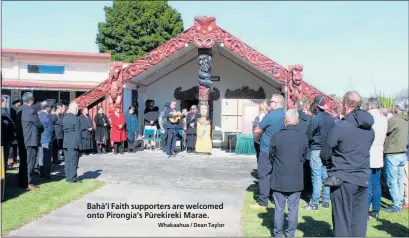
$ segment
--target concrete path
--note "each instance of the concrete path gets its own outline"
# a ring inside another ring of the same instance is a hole
[[[84,173],[84,177],[100,179],[109,182],[106,186],[91,194],[51,213],[36,221],[26,225],[18,230],[10,232],[8,236],[140,236],[240,236],[240,212],[243,201],[244,192],[254,179],[250,174],[255,165],[255,156],[239,156],[227,154],[223,152],[217,152],[210,156],[181,154],[174,158],[169,159],[163,153],[155,151],[145,151],[136,154],[92,156],[88,156],[80,159],[79,175]],[[223,204],[223,209],[187,209],[186,204],[196,204],[217,205]],[[155,209],[151,207],[146,210],[141,211],[131,206],[140,204],[151,205],[157,204],[170,205],[170,209],[159,208]],[[175,218],[150,218],[151,213],[161,213],[176,214],[181,217]],[[189,212],[206,214],[207,218],[187,218],[183,216]],[[88,209],[89,204],[109,204],[110,208]],[[126,220],[126,218],[112,218],[120,214],[135,214],[136,217]],[[125,203],[130,205],[121,209],[113,209],[112,203]],[[176,226],[182,224],[188,227],[158,227],[162,223]],[[86,218],[96,213],[103,214],[105,218]],[[174,209],[173,205],[185,205],[184,209],[180,207]]]

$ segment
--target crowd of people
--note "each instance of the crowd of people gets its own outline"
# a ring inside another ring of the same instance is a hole
[[[261,104],[259,112],[253,123],[253,131],[257,153],[258,186],[257,203],[252,208],[265,209],[270,199],[275,204],[274,227],[274,236],[294,236],[297,228],[299,203],[302,193],[309,193],[310,201],[303,209],[312,211],[332,208],[333,231],[335,236],[366,236],[367,222],[369,218],[379,219],[381,210],[382,184],[387,186],[393,205],[383,209],[384,212],[399,213],[403,209],[408,209],[409,138],[408,129],[408,98],[397,98],[393,111],[381,110],[379,98],[370,98],[363,109],[361,97],[356,91],[350,91],[343,96],[341,109],[335,108],[331,111],[327,110],[325,97],[317,95],[310,105],[303,103],[299,94],[296,102],[297,108],[284,111],[284,97],[278,94],[273,95],[270,102]],[[288,204],[288,228],[284,230],[284,211]]]
[[[185,108],[182,112],[176,111],[176,102],[167,102],[160,113],[153,100],[147,100],[144,115],[144,130],[153,129],[154,133],[144,138],[140,133],[136,107],[130,106],[125,114],[121,112],[121,107],[117,106],[109,119],[101,107],[97,108],[97,112],[92,120],[87,108],[79,109],[77,104],[72,103],[68,106],[55,100],[47,100],[36,103],[32,93],[28,92],[23,95],[22,100],[12,101],[12,107],[8,108],[6,97],[2,96],[2,144],[4,148],[5,168],[13,167],[14,163],[19,163],[19,186],[32,189],[38,188],[33,181],[33,176],[37,175],[46,180],[51,179],[51,165],[65,163],[66,182],[80,183],[76,173],[79,157],[96,153],[105,155],[112,147],[114,154],[123,154],[126,150],[130,153],[149,148],[160,139],[162,148],[167,155],[172,156],[176,154],[176,140],[180,140],[182,151],[186,149],[188,153],[194,152],[196,140],[196,127],[197,109],[195,105],[191,106],[189,113]]]
[[[311,199],[304,209],[313,211],[332,207],[334,236],[365,236],[368,217],[379,219],[381,210],[382,185],[387,187],[393,204],[382,211],[396,213],[408,208],[409,139],[408,128],[408,98],[397,98],[393,112],[382,110],[378,98],[370,98],[363,109],[360,95],[353,90],[344,95],[341,108],[327,111],[325,97],[318,95],[310,105],[305,104],[299,95],[296,102],[297,108],[284,111],[284,99],[282,95],[274,94],[270,101],[261,104],[259,114],[254,120],[253,129],[257,158],[258,183],[259,189],[256,208],[266,208],[270,199],[275,203],[274,230],[275,235],[294,236],[297,226],[299,201],[303,191],[311,194]],[[136,109],[131,105],[125,114],[121,112],[121,107],[117,106],[109,119],[100,107],[92,120],[86,107],[81,110],[74,101],[67,106],[54,100],[47,100],[36,104],[32,93],[27,92],[8,109],[6,97],[2,97],[2,144],[4,151],[5,164],[12,164],[19,156],[19,186],[32,189],[40,188],[33,183],[33,176],[37,173],[44,179],[51,179],[51,163],[59,164],[64,159],[66,181],[70,183],[80,183],[77,173],[79,156],[95,153],[107,153],[109,148],[114,148],[114,154],[123,154],[126,146],[130,153],[154,146],[141,141],[158,142],[141,136]],[[165,103],[163,110],[159,110],[153,100],[147,100],[144,115],[144,130],[154,129],[153,138],[160,138],[163,151],[170,156],[175,156],[176,140],[180,140],[183,148],[189,153],[195,152],[197,119],[199,116],[195,105],[188,110],[177,111],[175,101]],[[288,228],[283,231],[285,205],[288,204]]]

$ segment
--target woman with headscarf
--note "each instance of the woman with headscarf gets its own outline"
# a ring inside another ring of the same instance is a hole
[[[82,155],[87,155],[91,153],[94,148],[93,139],[93,130],[94,132],[92,120],[88,114],[88,107],[87,109],[86,107],[82,109],[81,114],[79,117],[80,122],[81,126],[81,139],[82,137],[81,144],[81,148],[80,148]]]
[[[132,106],[130,106],[127,113],[125,114],[126,126],[126,133],[128,145],[128,152],[134,152],[136,151],[137,143],[137,138],[139,134],[139,127],[137,115],[135,113],[135,108]]]
[[[98,107],[97,112],[99,112],[95,115],[94,120],[96,127],[95,134],[95,138],[97,146],[97,151],[99,154],[102,153],[106,153],[106,151],[108,143],[109,121],[107,116],[103,113],[103,109],[102,107]]]
[[[115,107],[115,111],[112,115],[111,118],[112,128],[110,134],[111,142],[113,142],[114,146],[114,154],[118,154],[118,152],[122,154],[123,154],[123,143],[127,138],[126,133],[126,129],[125,125],[126,121],[124,116],[121,112],[121,108],[119,105]]]

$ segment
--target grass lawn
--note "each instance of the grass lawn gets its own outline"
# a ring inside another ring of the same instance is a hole
[[[48,182],[44,182],[38,178],[35,182],[41,187],[39,189],[33,190],[22,189],[17,187],[17,170],[7,171],[6,177],[5,200],[2,204],[2,209],[1,213],[2,221],[2,229],[1,234],[5,235],[10,231],[17,228],[50,212],[69,203],[74,200],[80,198],[86,194],[91,192],[103,186],[104,182],[97,180],[83,180],[83,184],[74,184],[66,183],[62,177]]]
[[[274,205],[270,203],[267,212],[249,207],[257,202],[253,199],[254,189],[250,192],[246,192],[242,212],[242,225],[243,235],[246,237],[268,237],[272,236],[273,228]],[[298,228],[296,234],[297,237],[303,236],[308,237],[315,237],[317,236],[332,237],[332,227],[331,208],[327,209],[321,208],[317,211],[307,211],[300,208],[307,204],[304,200],[300,200],[300,204],[298,224]],[[404,210],[398,214],[389,214],[381,211],[379,222],[371,218],[368,223],[367,236],[370,237],[409,237],[408,221],[409,214],[408,210]],[[383,198],[382,205],[388,205],[392,202],[388,200]]]

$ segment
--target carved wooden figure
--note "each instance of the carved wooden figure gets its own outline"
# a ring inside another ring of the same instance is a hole
[[[197,123],[197,138],[195,148],[197,153],[204,153],[211,154],[212,152],[211,130],[211,124],[209,118],[208,120],[208,115],[209,109],[207,103],[207,101],[201,101],[199,104],[199,113],[200,111],[199,117]]]

